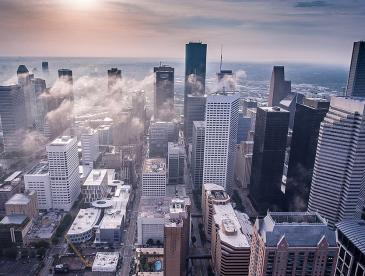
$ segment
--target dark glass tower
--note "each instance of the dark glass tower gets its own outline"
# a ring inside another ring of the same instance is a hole
[[[185,127],[184,131],[186,139],[190,144],[192,141],[193,129],[193,125],[194,121],[204,121],[205,119],[206,96],[207,95],[188,95],[186,100],[187,106],[187,111],[185,121]]]
[[[270,85],[270,92],[268,102],[268,106],[278,106],[281,100],[283,100],[291,91],[291,82],[285,80],[284,66],[274,66],[273,68],[271,80]]]
[[[349,75],[346,94],[348,96],[365,97],[365,41],[354,42],[352,57]]]
[[[170,67],[166,65],[161,65],[154,68],[155,77],[154,94],[154,112],[155,120],[169,121],[173,118],[174,114],[174,68]]]
[[[289,112],[283,110],[278,107],[258,107],[257,111],[255,131],[251,178],[250,191],[250,197],[259,214],[265,214],[268,208],[272,209],[281,209],[284,203],[283,194],[281,191],[281,186],[287,138],[289,119]]]
[[[119,81],[122,79],[122,73],[120,69],[116,68],[112,68],[107,71],[108,75],[108,90],[111,90],[117,83]]]
[[[310,186],[313,170],[316,152],[319,133],[321,123],[328,112],[330,103],[324,99],[307,98],[303,100],[303,104],[297,104],[296,107],[294,123],[288,168],[286,187],[285,195],[288,209],[290,211],[305,211],[307,207],[310,190]]]

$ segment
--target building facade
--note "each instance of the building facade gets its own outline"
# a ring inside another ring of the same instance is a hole
[[[142,196],[151,197],[162,197],[166,195],[167,173],[165,160],[161,158],[156,158],[154,159],[146,159],[144,162],[142,172]]]
[[[97,130],[89,129],[88,130],[81,134],[82,157],[82,161],[84,165],[90,165],[92,166],[99,156],[99,139]]]
[[[6,215],[25,215],[31,219],[31,220],[35,220],[38,216],[38,205],[36,193],[35,191],[26,190],[24,193],[19,193],[12,196],[5,204]]]
[[[347,97],[348,96],[361,97],[365,97],[365,45],[365,41],[357,41],[359,42],[354,42],[351,62],[348,80],[346,92]]]
[[[154,89],[154,114],[155,120],[170,121],[174,116],[174,68],[166,65],[161,65],[158,67],[154,67],[155,78]]]
[[[193,124],[192,146],[191,163],[191,172],[193,180],[193,189],[201,192],[203,180],[204,152],[205,130],[205,121],[194,121]]]
[[[284,66],[274,66],[273,68],[270,85],[270,90],[268,102],[268,106],[270,107],[279,106],[281,100],[283,100],[291,91],[291,82],[285,80]]]
[[[168,142],[178,142],[178,130],[177,125],[173,122],[152,121],[150,126],[149,133],[149,157],[167,157],[168,149]]]
[[[196,121],[204,121],[205,117],[205,112],[206,100],[207,96],[205,95],[193,95],[189,94],[191,95],[187,95],[186,107],[187,111],[186,112],[186,116],[184,119],[184,130],[185,138],[188,143],[192,143],[193,127],[193,122]]]
[[[168,175],[168,185],[184,184],[184,179],[185,157],[185,152],[184,145],[182,144],[175,143],[169,142],[168,145],[168,155],[167,159]]]

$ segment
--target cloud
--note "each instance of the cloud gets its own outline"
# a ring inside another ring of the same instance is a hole
[[[330,6],[330,4],[328,2],[324,1],[311,1],[307,2],[301,1],[295,4],[295,7],[300,8],[308,8],[325,7]]]

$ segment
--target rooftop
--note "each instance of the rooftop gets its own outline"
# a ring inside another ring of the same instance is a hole
[[[28,195],[27,194],[19,193],[18,194],[14,194],[6,203],[6,205],[25,205],[29,203],[30,201],[30,199]],[[36,193],[33,191],[29,191],[30,195],[34,195]]]
[[[60,136],[53,140],[50,144],[50,146],[61,146],[66,145],[70,143],[74,140],[74,138],[70,136]]]
[[[152,218],[164,218],[167,213],[168,215],[170,208],[171,197],[165,196],[167,197],[154,198],[156,197],[147,197],[140,201],[138,216],[148,218],[148,217]]]
[[[276,106],[274,107],[258,107],[261,109],[268,112],[282,112],[287,113],[289,112],[284,109]]]
[[[0,222],[0,225],[21,225],[29,218],[25,215],[7,215],[9,216],[5,216]]]
[[[245,247],[250,248],[250,239],[242,232],[241,225],[231,204],[227,204],[225,205],[214,205],[214,222],[220,226],[218,232],[221,241],[226,243],[234,247]]]
[[[119,257],[119,252],[97,252],[92,266],[92,271],[95,272],[101,272],[110,271],[108,272],[116,271],[118,263]]]
[[[101,212],[101,210],[93,208],[88,208],[86,209],[80,209],[78,214],[72,224],[68,232],[67,231],[67,235],[70,235],[81,234],[89,230],[94,227],[94,226],[97,222],[100,216]]]
[[[16,171],[14,172],[3,181],[6,182],[10,182],[17,178],[18,177],[19,177],[22,172],[23,171]]]
[[[352,219],[354,220],[346,220],[339,222],[341,223],[336,224],[337,229],[347,237],[354,245],[355,246],[365,255],[365,221],[363,220],[358,220]]]
[[[157,173],[161,174],[166,173],[166,164],[165,159],[161,158],[150,158],[152,159],[147,159],[144,161],[143,168],[143,173]]]
[[[106,180],[107,178],[107,170],[105,169],[93,169],[88,176],[83,184],[83,186],[100,186],[105,178]]]
[[[48,162],[46,161],[42,161],[36,165],[27,172],[28,175],[41,175],[48,174]]]

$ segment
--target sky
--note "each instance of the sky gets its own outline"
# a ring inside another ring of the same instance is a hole
[[[219,60],[222,45],[224,60],[234,62],[298,62],[328,64],[348,66],[350,62],[353,42],[365,39],[365,0],[355,0],[291,1],[287,0],[26,0],[0,0],[0,56],[61,56],[84,57],[146,57],[171,59],[175,58],[183,59],[185,54],[184,47],[188,41],[202,41],[208,44],[208,60]]]

